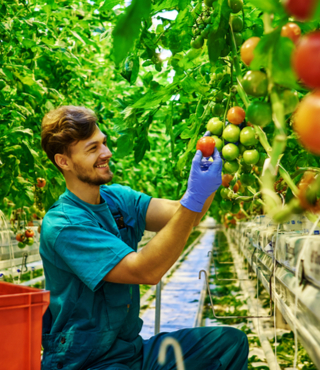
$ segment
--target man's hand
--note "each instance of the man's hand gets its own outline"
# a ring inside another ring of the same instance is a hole
[[[201,212],[204,204],[207,198],[218,189],[222,182],[222,178],[221,174],[222,168],[222,161],[219,153],[216,147],[212,156],[213,160],[212,164],[207,171],[201,171],[200,163],[202,158],[202,154],[200,150],[197,151],[195,156],[193,160],[188,182],[188,186],[187,190],[180,203],[185,207],[192,211],[197,212]]]

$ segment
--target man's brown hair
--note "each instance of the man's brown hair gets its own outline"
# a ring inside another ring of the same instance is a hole
[[[62,106],[47,113],[42,120],[41,131],[41,144],[48,157],[58,169],[62,172],[61,168],[56,163],[54,158],[56,154],[63,154],[70,155],[70,145],[76,143],[81,140],[85,140],[92,136],[97,126],[97,118],[94,112],[87,108],[75,106]]]

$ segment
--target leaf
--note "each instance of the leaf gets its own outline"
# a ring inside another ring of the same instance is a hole
[[[134,104],[133,103],[132,108],[140,108],[149,109],[161,103],[163,103],[170,99],[177,85],[177,83],[173,83],[165,87],[161,87],[158,91],[154,92],[155,91],[150,90],[140,99]]]
[[[173,102],[171,102],[171,112],[165,118],[166,134],[170,136],[171,150],[171,154],[173,160],[174,157],[174,145],[175,139],[172,124],[173,126],[172,114],[173,106]]]
[[[120,158],[126,157],[128,155],[132,152],[134,143],[132,134],[127,134],[127,133],[120,136],[117,141],[117,149],[116,156]]]
[[[171,9],[177,7],[179,4],[179,0],[157,0],[153,6],[152,4],[151,12],[154,14],[159,12],[162,10],[167,9]]]
[[[32,152],[31,153],[31,148],[29,147],[29,143],[25,141],[22,141],[21,144],[22,150],[23,148],[24,159],[28,164],[29,165],[29,169],[33,170],[34,168],[34,158]]]
[[[191,77],[186,77],[181,83],[182,86],[186,93],[187,92],[188,93],[197,92],[203,95],[204,95],[208,92],[210,88],[207,86],[201,84],[193,78]]]
[[[6,106],[10,103],[6,101],[4,95],[2,91],[0,91],[0,105],[2,106]]]
[[[20,132],[28,135],[33,136],[33,132],[32,130],[27,128],[23,128],[23,126],[18,126],[20,127],[12,128],[14,129],[10,130],[10,134],[17,132]]]
[[[277,0],[267,0],[269,1],[263,0],[248,0],[250,3],[260,9],[261,11],[269,13],[275,13],[281,17],[285,15],[285,12],[283,7],[281,3]]]
[[[135,150],[134,157],[137,164],[143,159],[144,155],[147,150],[150,150],[150,143],[149,143],[147,135],[145,134],[146,135],[141,135],[139,136],[135,146]]]
[[[102,2],[99,8],[99,12],[104,12],[109,11],[115,7],[115,6],[119,4],[119,1],[117,0],[106,0]]]
[[[114,29],[113,34],[113,46],[115,63],[118,64],[123,60],[131,48],[133,47],[135,39],[138,37],[140,30],[142,17],[146,18],[149,16],[151,3],[150,0],[133,0],[131,4],[126,9],[125,13],[119,17],[118,21]]]

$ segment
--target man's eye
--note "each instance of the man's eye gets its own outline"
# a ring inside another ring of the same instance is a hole
[[[96,146],[95,146],[91,148],[90,151],[92,151],[96,149]]]

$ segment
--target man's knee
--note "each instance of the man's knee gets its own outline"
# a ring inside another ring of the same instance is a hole
[[[230,344],[238,348],[236,350],[239,355],[243,355],[244,359],[248,356],[249,348],[248,339],[246,334],[240,330],[235,328],[229,327],[225,329],[227,329],[227,335],[229,339],[230,343]]]

